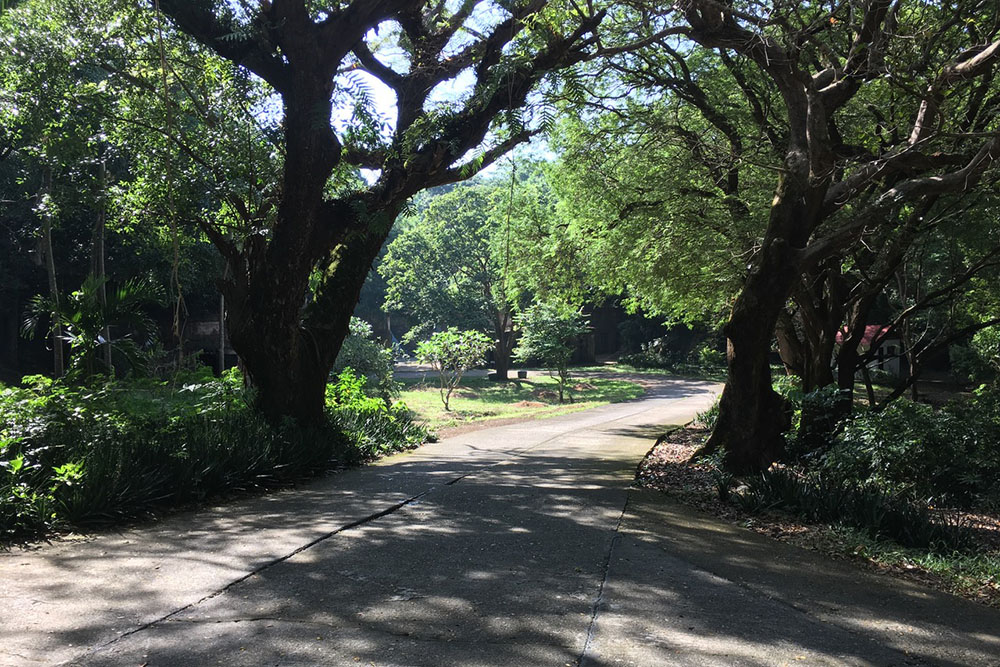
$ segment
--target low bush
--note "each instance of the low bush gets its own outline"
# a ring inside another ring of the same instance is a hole
[[[940,508],[991,510],[1000,509],[1000,489],[995,482],[1000,475],[1000,388],[982,386],[970,400],[956,401],[938,410],[926,405],[900,399],[879,412],[864,411],[844,420],[839,417],[842,397],[834,386],[804,394],[794,379],[777,377],[774,389],[788,401],[793,413],[793,429],[786,435],[787,466],[776,466],[755,477],[733,478],[718,471],[714,477],[721,498],[739,505],[748,512],[780,509],[810,522],[837,523],[863,531],[874,539],[889,538],[904,546],[936,550],[966,547],[970,541],[971,532],[943,517],[958,513],[943,513]],[[718,415],[711,410],[698,419],[710,428]]]
[[[618,360],[619,364],[639,369],[657,369],[672,370],[678,363],[678,358],[674,355],[667,353],[660,353],[649,351],[641,351],[636,353],[621,355]]]
[[[873,485],[890,493],[928,504],[967,507],[973,506],[1000,507],[1000,491],[995,483],[1000,473],[1000,393],[995,389],[983,388],[971,400],[952,403],[937,411],[926,405],[900,400],[879,413],[863,412],[848,422],[835,444],[822,459],[821,468],[826,474],[842,479]]]
[[[415,422],[407,406],[401,402],[389,403],[382,399],[367,395],[365,378],[356,376],[350,367],[340,373],[336,382],[328,386],[328,411],[332,421],[348,441],[352,462],[361,462],[403,449],[419,445],[427,436],[426,429]]]
[[[725,354],[708,344],[703,344],[694,348],[686,353],[682,351],[668,348],[661,338],[644,344],[639,352],[621,355],[618,360],[619,364],[638,369],[661,369],[680,375],[687,375],[717,377],[725,370],[726,364]]]
[[[364,395],[365,381],[346,369],[333,387],[328,404],[329,419],[323,426],[307,429],[288,423],[274,426],[252,411],[239,373],[233,370],[217,381],[206,371],[179,375],[170,382],[147,380],[109,383],[88,387],[71,387],[40,376],[26,378],[22,387],[0,389],[0,540],[21,539],[60,527],[93,525],[149,513],[155,509],[193,502],[222,493],[273,486],[338,466],[359,463],[390,451],[417,445],[425,435],[411,420],[404,406],[389,406],[384,400]]]
[[[994,327],[978,331],[967,346],[957,345],[950,348],[949,353],[952,370],[959,379],[974,382],[984,382],[995,381],[1000,371],[1000,330]]]
[[[717,398],[711,407],[702,412],[697,413],[694,421],[710,431],[714,429],[718,421],[720,410],[720,400]]]
[[[364,389],[365,393],[389,401],[398,396],[400,387],[394,378],[394,350],[386,346],[374,337],[372,326],[360,318],[352,317],[350,321],[349,334],[345,340],[337,358],[332,372],[334,377],[340,375],[345,368],[352,368],[354,373],[366,379]]]
[[[946,551],[968,547],[970,540],[969,532],[960,525],[934,515],[929,507],[891,494],[873,484],[853,484],[846,480],[826,477],[819,474],[806,475],[786,468],[773,468],[758,475],[745,479],[741,488],[729,494],[729,498],[746,511],[753,513],[769,510],[781,510],[798,516],[809,522],[824,522],[847,525],[864,531],[873,538],[889,538],[904,546]]]

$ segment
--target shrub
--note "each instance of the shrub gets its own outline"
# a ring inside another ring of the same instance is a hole
[[[450,397],[455,388],[459,385],[465,372],[475,366],[485,362],[485,355],[494,342],[484,334],[471,330],[462,330],[452,327],[445,331],[435,333],[426,341],[419,343],[417,350],[417,359],[424,363],[431,363],[439,375],[440,396],[446,411],[450,409]]]
[[[350,450],[354,456],[353,462],[363,462],[402,449],[418,446],[428,437],[425,429],[414,422],[406,405],[400,401],[390,405],[386,400],[369,396],[365,389],[366,379],[355,375],[350,367],[340,373],[335,384],[328,386],[328,406],[333,421],[346,436],[351,446]]]
[[[1000,331],[996,328],[987,328],[976,333],[968,346],[953,346],[949,349],[949,353],[952,369],[958,377],[975,382],[983,382],[995,380],[1000,369]]]
[[[618,363],[640,369],[661,369],[683,375],[716,376],[726,368],[726,355],[708,343],[703,343],[687,353],[669,347],[670,341],[666,336],[644,343],[640,352],[620,356]]]
[[[856,484],[815,474],[806,476],[786,468],[774,468],[758,475],[746,479],[743,488],[730,496],[737,505],[752,513],[777,509],[797,515],[808,521],[839,523],[861,529],[874,538],[887,537],[904,546],[945,550],[968,547],[971,534],[960,525],[935,517],[926,505],[909,501],[893,495],[872,484]]]
[[[1000,473],[1000,397],[996,390],[982,389],[970,401],[950,404],[937,412],[927,405],[900,400],[878,413],[862,413],[847,423],[835,446],[823,457],[822,468],[827,474],[876,486],[890,493],[930,503],[964,506],[980,503],[997,504],[999,494],[995,481]]]
[[[793,405],[793,429],[786,436],[786,453],[791,460],[807,461],[819,457],[831,447],[844,420],[850,411],[845,409],[844,403],[846,398],[837,385],[829,385],[807,393],[799,393]]]
[[[21,333],[33,338],[41,318],[50,320],[50,334],[58,330],[71,349],[66,375],[73,379],[85,380],[99,373],[114,373],[115,367],[107,365],[109,361],[118,366],[140,374],[145,372],[150,357],[149,350],[155,339],[156,325],[144,308],[163,300],[163,289],[147,279],[133,279],[113,289],[107,289],[107,279],[88,275],[79,289],[69,293],[58,300],[38,295],[32,299]],[[106,359],[100,352],[105,344],[111,357]]]
[[[353,316],[350,321],[350,330],[337,357],[332,373],[333,378],[340,375],[343,370],[349,367],[357,374],[368,379],[364,389],[370,394],[389,401],[399,395],[399,385],[394,379],[394,351],[374,338],[371,324]]]
[[[365,381],[346,369],[331,390],[327,424],[309,429],[290,423],[271,425],[252,410],[238,370],[215,380],[208,371],[180,374],[170,382],[147,380],[106,383],[89,387],[73,387],[38,376],[25,378],[24,386],[0,390],[0,540],[18,539],[69,525],[92,525],[146,514],[159,508],[200,500],[221,493],[276,486],[334,467],[361,462],[394,450],[416,445],[425,437],[422,429],[414,425],[404,405],[393,406],[364,394]]]
[[[713,430],[715,427],[719,417],[720,407],[720,400],[718,397],[711,407],[704,411],[696,414],[695,421],[709,430]]]
[[[579,310],[567,304],[551,301],[534,304],[523,313],[519,319],[522,335],[514,352],[515,358],[522,361],[532,359],[540,361],[545,367],[556,371],[558,375],[558,390],[560,404],[564,401],[565,388],[568,377],[568,366],[576,347],[577,338],[589,332],[589,328]]]
[[[677,358],[667,353],[659,353],[648,351],[642,351],[634,354],[621,355],[618,360],[620,364],[639,369],[657,369],[672,370],[677,364]]]

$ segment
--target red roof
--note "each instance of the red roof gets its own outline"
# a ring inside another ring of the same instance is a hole
[[[876,337],[883,335],[890,330],[888,326],[876,325],[869,325],[865,327],[865,331],[859,347],[869,347]],[[849,334],[846,327],[836,334],[836,343],[843,344],[845,337]]]

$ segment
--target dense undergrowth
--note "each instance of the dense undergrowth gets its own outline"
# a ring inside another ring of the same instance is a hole
[[[638,370],[659,370],[682,376],[689,376],[713,379],[725,379],[725,355],[710,345],[700,345],[685,353],[669,349],[656,345],[657,340],[643,346],[639,352],[621,355],[618,360],[619,365]]]
[[[237,370],[216,379],[205,369],[162,380],[97,381],[85,386],[66,385],[41,376],[26,377],[21,387],[0,387],[0,542],[31,538],[51,530],[98,525],[228,493],[277,486],[330,469],[357,464],[396,450],[417,446],[427,433],[413,422],[405,406],[366,394],[365,380],[346,368],[327,389],[327,421],[320,427],[304,429],[290,423],[272,425],[259,416],[250,406],[251,399]]]
[[[888,538],[903,546],[941,552],[975,548],[974,532],[963,517],[967,512],[1000,512],[1000,394],[996,387],[982,386],[970,399],[953,402],[939,409],[901,399],[879,412],[863,410],[842,421],[833,417],[837,391],[828,389],[804,395],[785,381],[777,387],[794,406],[794,428],[787,436],[786,457],[782,462],[757,475],[735,478],[716,465],[713,472],[720,497],[752,513],[778,509],[810,522],[840,524],[860,531],[874,539]],[[716,414],[711,410],[700,418],[710,427]]]

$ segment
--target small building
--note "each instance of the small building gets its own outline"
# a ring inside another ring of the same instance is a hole
[[[902,339],[894,331],[890,331],[890,327],[881,325],[867,325],[858,349],[860,354],[868,354],[873,344],[877,343],[877,348],[874,356],[868,364],[869,370],[881,370],[897,377],[902,377],[908,373],[908,362],[905,355]],[[837,333],[836,340],[837,346],[842,345],[847,333],[846,328]]]

